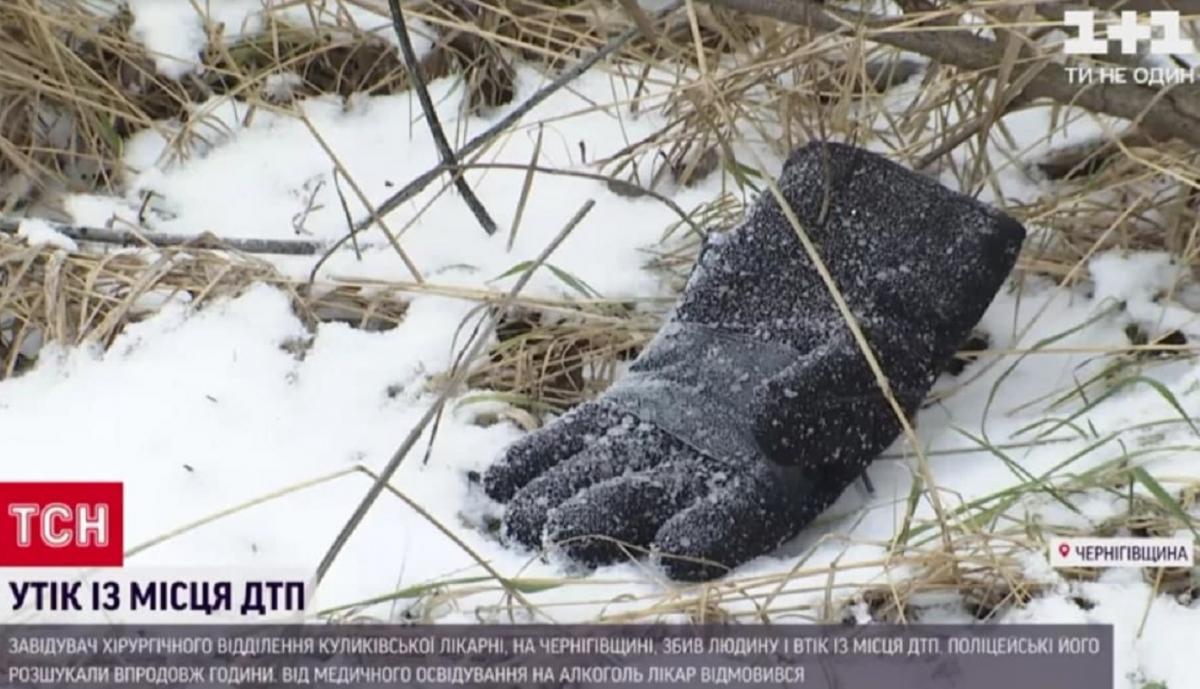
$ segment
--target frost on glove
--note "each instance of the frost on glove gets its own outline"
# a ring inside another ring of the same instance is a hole
[[[741,225],[726,234],[710,234],[671,318],[623,376],[602,395],[516,442],[483,478],[487,495],[505,504],[504,536],[527,547],[547,547],[589,567],[613,561],[648,548],[672,579],[696,581],[714,578],[790,539],[840,495],[901,432],[901,425],[843,318],[772,192],[764,191]],[[987,308],[1012,268],[1026,232],[1012,218],[868,151],[845,145],[819,142],[795,151],[786,163],[778,186],[828,268],[872,348],[902,409],[911,416],[946,364]]]

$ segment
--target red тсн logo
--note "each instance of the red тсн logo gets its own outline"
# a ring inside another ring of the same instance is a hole
[[[122,483],[0,483],[0,567],[86,567],[121,566],[123,562],[123,489]]]

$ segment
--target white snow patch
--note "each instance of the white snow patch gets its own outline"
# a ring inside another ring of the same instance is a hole
[[[34,218],[26,218],[21,221],[16,235],[26,240],[30,246],[51,246],[70,251],[78,250],[77,244],[70,238],[60,232],[49,223],[43,220]]]

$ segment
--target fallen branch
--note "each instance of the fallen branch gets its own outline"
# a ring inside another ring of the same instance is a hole
[[[971,34],[978,28],[965,25],[957,32],[940,23],[934,30],[923,30],[917,14],[896,19],[830,8],[808,0],[702,0],[711,5],[809,27],[821,32],[832,33],[865,29],[868,40],[920,54],[949,66],[982,72],[997,71],[1003,62],[1003,48],[995,42]],[[1048,98],[1061,104],[1130,120],[1153,139],[1164,140],[1175,138],[1200,147],[1200,90],[1175,83],[1160,89],[1133,84],[1098,83],[1076,84],[1069,79],[1066,68],[1047,59],[1044,66],[1025,86],[1023,95],[1028,98]]]
[[[172,235],[160,233],[80,226],[44,221],[57,232],[74,241],[94,242],[126,246],[187,247],[221,250],[231,250],[255,254],[300,255],[313,255],[324,251],[328,245],[323,242],[304,240],[281,240],[254,238],[222,238],[209,233],[197,235]],[[0,233],[14,235],[19,231],[21,220],[16,219],[0,218]]]
[[[451,172],[455,184],[463,199],[487,234],[492,235],[496,230],[496,224],[468,184],[457,162],[458,158],[450,147],[423,77],[420,63],[413,48],[399,0],[388,0],[394,31],[398,39],[412,85],[417,95],[433,140],[443,163]]]

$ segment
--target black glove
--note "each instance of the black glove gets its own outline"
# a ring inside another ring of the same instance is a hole
[[[901,426],[829,293],[772,193],[764,191],[741,226],[728,233],[709,236],[673,315],[625,374],[596,400],[581,405],[514,444],[483,478],[487,495],[507,504],[503,534],[524,546],[548,546],[581,563],[594,566],[625,557],[621,543],[651,550],[671,579],[706,580],[773,549],[794,536],[833,501],[900,434]],[[811,144],[791,154],[778,184],[815,245],[872,347],[904,412],[911,416],[943,368],[987,308],[1013,266],[1026,232],[1010,217],[864,150],[841,144]]]

